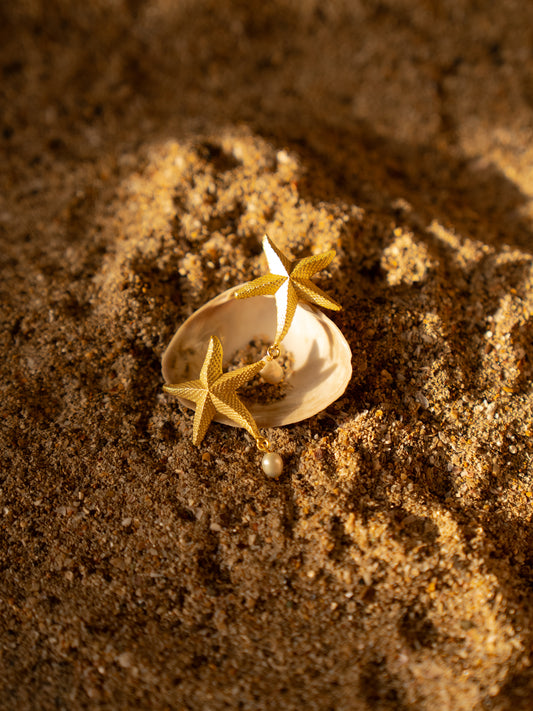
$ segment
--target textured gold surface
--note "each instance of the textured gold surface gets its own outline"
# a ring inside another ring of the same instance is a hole
[[[291,261],[279,250],[266,234],[263,240],[263,248],[267,258],[270,272],[246,284],[235,293],[236,298],[247,298],[260,295],[275,295],[277,311],[277,327],[275,341],[276,346],[281,342],[289,330],[297,305],[299,301],[306,301],[325,308],[339,310],[343,308],[312,282],[309,277],[328,266],[335,256],[335,250],[330,250],[321,254]]]
[[[254,363],[226,373],[222,372],[222,362],[223,352],[220,340],[216,336],[211,336],[205,359],[200,372],[199,379],[177,384],[164,385],[164,391],[196,403],[196,407],[193,428],[193,442],[196,446],[200,444],[215,414],[222,414],[240,426],[245,428],[257,441],[261,436],[257,426],[251,414],[237,396],[235,391],[256,375],[265,365],[265,361],[261,360]]]

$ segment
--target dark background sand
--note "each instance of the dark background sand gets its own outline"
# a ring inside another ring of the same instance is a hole
[[[531,666],[533,567],[532,529],[533,345],[533,4],[526,2],[398,1],[150,2],[26,2],[0,6],[0,227],[1,251],[0,708],[5,709],[220,709],[419,710],[530,709],[533,687]],[[306,422],[268,433],[287,463],[280,481],[265,480],[251,439],[242,431],[213,424],[199,450],[190,443],[191,417],[161,392],[160,357],[178,324],[215,294],[263,272],[260,239],[265,231],[296,258],[334,246],[338,258],[316,281],[345,306],[334,318],[353,347],[354,376],[343,399]]]

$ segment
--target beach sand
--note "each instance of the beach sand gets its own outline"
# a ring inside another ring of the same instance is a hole
[[[215,1],[113,0],[83,2],[25,0],[0,7],[0,350],[0,708],[19,711],[63,709],[413,711],[527,710],[532,705],[533,566],[533,4],[511,0],[496,3],[332,0]],[[192,415],[162,390],[161,356],[175,331],[188,316],[219,293],[267,271],[260,243],[265,232],[294,259],[334,248],[337,257],[315,282],[344,307],[332,316],[353,351],[353,376],[343,397],[310,420],[266,432],[286,464],[279,480],[265,478],[252,438],[243,430],[212,423],[200,448],[191,444]]]

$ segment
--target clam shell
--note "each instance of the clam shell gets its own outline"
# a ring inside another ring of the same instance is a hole
[[[289,331],[281,346],[293,356],[293,369],[286,381],[291,387],[282,399],[264,404],[243,399],[259,427],[271,427],[290,424],[306,419],[323,410],[343,394],[352,374],[350,347],[338,327],[323,313],[311,305],[299,302]],[[241,284],[224,292],[205,304],[185,321],[176,332],[162,357],[162,372],[166,383],[178,383],[197,378],[204,360],[210,336],[216,335],[222,342],[225,362],[231,363],[232,355],[248,345],[251,340],[259,338],[273,344],[276,331],[276,305],[274,296],[258,296],[247,299],[235,299],[234,294]],[[215,416],[215,421],[234,426],[232,422],[222,416]],[[180,397],[182,405],[193,408],[194,404]]]

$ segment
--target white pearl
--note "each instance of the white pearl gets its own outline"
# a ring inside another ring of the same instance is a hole
[[[272,452],[267,452],[263,457],[262,462],[262,466],[263,470],[268,477],[275,478],[279,477],[282,472],[283,468],[283,461],[280,455]]]
[[[261,376],[266,383],[271,384],[278,384],[283,380],[284,374],[282,366],[274,360],[269,362],[268,362],[260,372]]]

